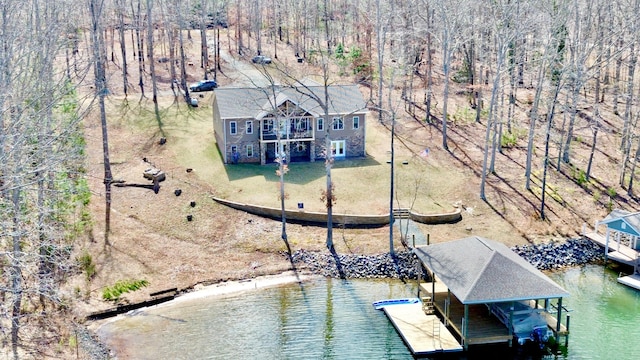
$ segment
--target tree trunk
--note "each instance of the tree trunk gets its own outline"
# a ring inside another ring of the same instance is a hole
[[[621,142],[622,156],[620,178],[619,184],[624,187],[627,165],[630,154],[632,140],[632,128],[635,128],[635,125],[632,125],[633,118],[638,118],[631,114],[631,105],[635,102],[634,89],[634,80],[635,68],[637,61],[637,56],[634,51],[635,47],[635,43],[632,43],[630,49],[630,56],[626,92],[626,97],[624,118],[624,122],[621,137]]]
[[[539,104],[542,90],[546,64],[542,63],[539,68],[538,75],[538,82],[530,113],[530,124],[529,128],[527,150],[525,170],[525,187],[527,190],[531,190],[531,165],[533,154],[533,144],[535,132],[535,125],[537,120]]]
[[[126,49],[124,15],[124,3],[122,0],[118,0],[116,5],[118,8],[117,12],[118,22],[118,30],[120,46],[121,49],[122,63],[123,91],[126,99],[128,92],[128,74],[126,53]]]
[[[147,44],[149,63],[149,67],[151,75],[152,82],[152,86],[153,100],[156,118],[158,124],[159,124],[161,133],[163,131],[158,102],[158,91],[156,74],[155,69],[154,46],[154,31],[152,11],[153,0],[146,0],[147,2]]]
[[[113,180],[110,165],[108,134],[107,120],[105,106],[105,97],[107,92],[105,70],[105,57],[102,45],[104,41],[102,37],[102,13],[103,9],[99,0],[90,0],[89,4],[91,17],[91,34],[93,53],[95,91],[98,98],[102,132],[104,173],[105,197],[105,231],[104,236],[105,246],[109,245],[111,199],[111,185]]]
[[[433,75],[432,71],[433,67],[432,46],[431,31],[427,31],[427,36],[426,46],[427,52],[427,82],[425,98],[425,120],[427,123],[431,123],[432,113],[431,115],[431,110],[433,79]],[[432,11],[427,7],[427,25],[430,30],[431,27]]]
[[[138,84],[140,88],[141,93],[140,101],[145,97],[144,86],[144,82],[143,78],[145,70],[144,64],[143,43],[143,39],[141,34],[141,30],[143,26],[142,18],[141,13],[141,0],[138,0],[137,5],[137,12],[134,11],[135,27],[136,40],[138,45],[138,60],[139,80]]]
[[[622,65],[622,52],[618,52],[616,56],[615,62],[616,62],[614,77],[614,86],[613,90],[614,94],[613,101],[613,113],[619,116],[618,105],[618,101],[620,94],[621,71]],[[624,48],[624,42],[620,37],[618,40],[618,48],[620,49]],[[620,149],[623,149],[623,144],[621,143]]]
[[[444,75],[443,73],[444,81],[443,101],[442,124],[442,143],[443,149],[448,150],[447,137],[447,126],[448,108],[447,110],[449,91],[449,81],[450,61],[449,44],[445,42],[443,50],[443,65]]]
[[[201,67],[203,70],[203,78],[208,79],[209,70],[208,57],[209,57],[208,48],[207,34],[205,21],[206,21],[207,12],[207,8],[204,3],[202,3],[200,27],[201,43]]]
[[[180,55],[181,77],[181,88],[184,93],[184,98],[186,103],[190,105],[190,97],[189,90],[187,84],[186,61],[184,49],[183,33],[182,29],[182,25],[183,21],[179,9],[178,14],[178,29],[179,49]]]
[[[12,304],[11,319],[11,342],[14,358],[19,359],[18,351],[19,343],[19,331],[21,326],[23,286],[22,276],[23,278],[21,260],[22,256],[21,241],[22,243],[20,214],[22,205],[21,188],[16,186],[12,192],[13,214],[13,227],[12,231],[13,247],[11,261],[10,275],[11,281]],[[17,157],[20,152],[15,150],[14,155]],[[17,174],[21,172],[19,168],[15,169]],[[20,159],[16,159],[18,164]]]
[[[549,146],[554,115],[555,107],[560,89],[560,79],[557,79],[557,83],[555,91],[550,110],[547,116],[547,123],[545,139],[545,150],[543,164],[543,173],[541,189],[541,197],[540,218],[545,221],[545,215],[544,208],[545,210],[546,187],[546,177],[548,168],[549,156]]]
[[[381,1],[377,0],[376,20],[377,32],[377,45],[378,75],[378,108],[382,108],[383,90],[383,79],[384,51],[386,40],[386,29],[382,22],[382,16]],[[379,123],[382,123],[382,113],[383,112],[379,111]]]
[[[502,66],[504,62],[504,55],[500,54],[498,58],[498,62],[494,79],[491,100],[489,106],[489,111],[485,136],[485,141],[483,163],[480,190],[480,198],[486,202],[485,187],[487,173],[493,173],[494,169],[493,166],[495,154],[495,145],[496,141],[495,134],[497,131],[497,124],[495,110],[496,112],[498,94],[500,91],[501,76]],[[492,157],[490,170],[488,172],[488,156],[490,141],[491,143],[491,147]],[[494,133],[493,138],[491,136],[492,129]]]
[[[591,148],[586,173],[586,180],[589,181],[590,179],[590,175],[592,167],[593,160],[596,148],[597,148],[596,143],[597,145],[597,136],[599,127],[599,123],[597,119],[596,118],[596,123],[592,128],[593,135]]]
[[[633,196],[633,188],[634,176],[637,163],[638,159],[639,156],[640,158],[640,138],[639,140],[638,146],[637,148],[634,156],[632,162],[630,174],[629,185],[627,191],[628,196]]]
[[[236,0],[236,34],[237,52],[238,56],[242,56],[242,50],[243,44],[242,37],[241,16],[241,0]]]

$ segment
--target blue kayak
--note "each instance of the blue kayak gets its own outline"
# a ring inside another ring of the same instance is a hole
[[[420,302],[420,298],[402,298],[398,299],[389,299],[377,301],[372,304],[373,306],[376,310],[380,310],[386,306],[399,305],[411,304]]]

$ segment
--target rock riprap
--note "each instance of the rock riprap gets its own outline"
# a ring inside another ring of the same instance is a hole
[[[302,267],[314,274],[336,278],[381,278],[416,279],[418,274],[418,259],[409,251],[396,252],[394,258],[388,253],[372,255],[342,254],[333,254],[303,250],[298,250],[292,255],[293,263],[297,266]],[[603,251],[600,246],[587,239],[579,238],[533,245],[514,246],[512,250],[540,270],[550,270],[592,263],[597,263],[603,261]],[[421,276],[424,280],[427,276],[424,271]]]

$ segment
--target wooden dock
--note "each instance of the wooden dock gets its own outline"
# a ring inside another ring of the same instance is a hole
[[[608,258],[619,263],[625,264],[631,266],[635,268],[638,257],[638,252],[635,250],[629,247],[610,240],[608,246],[609,251],[606,255]],[[583,235],[587,238],[603,247],[606,247],[606,237],[594,231],[589,232],[584,232]]]
[[[483,304],[469,305],[469,322],[467,330],[467,345],[475,345],[499,343],[509,343],[513,338],[508,329],[498,318],[490,314],[486,305]],[[440,314],[444,314],[445,311],[448,288],[440,281],[436,281],[435,286],[435,294],[432,294],[433,283],[420,283],[420,292],[421,296],[427,296],[435,299],[434,304],[436,311]],[[447,324],[454,332],[458,339],[462,339],[462,320],[464,317],[464,305],[456,298],[453,295],[448,306],[449,310],[449,323]]]
[[[450,352],[460,352],[464,350],[456,338],[439,319],[436,315],[427,315],[422,308],[422,303],[414,303],[416,304],[396,305],[388,306],[383,308],[385,313],[392,323],[414,356],[422,356]]]
[[[632,275],[624,276],[618,278],[617,281],[620,283],[633,288],[640,290],[640,275],[636,274]]]

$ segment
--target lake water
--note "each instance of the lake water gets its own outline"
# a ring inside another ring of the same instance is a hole
[[[103,341],[118,350],[119,359],[414,359],[400,337],[382,311],[374,310],[370,303],[382,299],[415,296],[416,284],[394,281],[317,279],[303,284],[293,284],[233,295],[186,300],[167,305],[145,309],[102,326],[98,332]],[[640,293],[616,282],[616,274],[599,266],[590,266],[549,274],[553,279],[571,293],[571,297],[563,299],[564,305],[571,310],[571,332],[568,351],[563,355],[546,358],[569,359],[636,359],[640,350]],[[455,359],[490,358],[519,359],[541,358],[515,349],[486,348],[481,352],[449,357]]]

